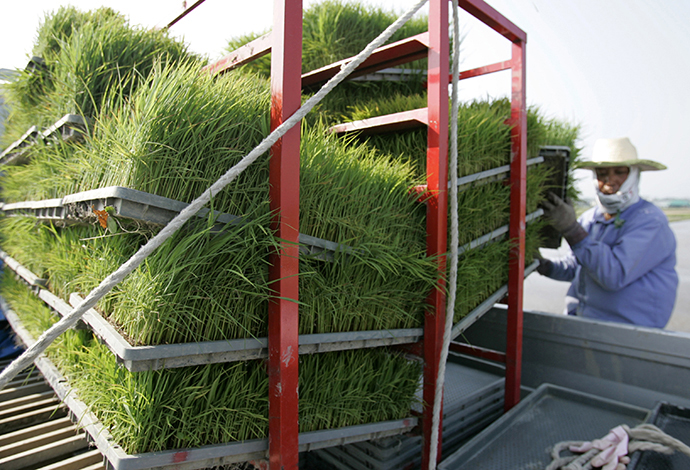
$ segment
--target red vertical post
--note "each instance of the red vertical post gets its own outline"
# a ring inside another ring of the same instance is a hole
[[[427,202],[427,255],[438,256],[439,288],[433,291],[428,298],[429,310],[425,317],[424,350],[424,379],[423,398],[425,405],[422,418],[423,444],[422,469],[428,468],[431,447],[430,438],[432,431],[432,411],[442,346],[445,321],[445,281],[447,241],[447,193],[448,153],[448,107],[449,44],[448,27],[448,0],[431,0],[429,8],[429,39],[430,43],[428,57],[428,124],[427,183],[428,191],[431,196]],[[441,457],[441,422],[438,422],[439,438],[437,456],[437,462]]]
[[[271,148],[270,171],[270,192],[271,208],[275,214],[273,226],[282,242],[280,252],[271,254],[269,275],[275,295],[269,303],[268,312],[269,434],[269,466],[271,470],[298,469],[298,284],[299,262],[298,242],[299,222],[300,127],[298,123]],[[274,16],[271,73],[271,130],[275,129],[300,107],[301,94],[302,14],[302,0],[276,0],[274,4]]]
[[[516,405],[520,400],[523,319],[523,290],[525,259],[526,172],[527,144],[527,122],[525,76],[525,64],[526,54],[525,41],[515,40],[512,46],[512,69],[511,130],[511,176],[510,215],[509,236],[512,244],[510,253],[509,266],[508,292],[505,403],[506,411]]]

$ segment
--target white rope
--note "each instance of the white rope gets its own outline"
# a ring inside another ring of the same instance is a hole
[[[627,448],[622,448],[626,455],[614,456],[614,461],[618,466],[614,468],[625,468],[626,464],[630,462],[630,455],[637,451],[652,451],[670,455],[678,451],[690,457],[690,447],[681,441],[674,438],[652,424],[643,424],[631,429],[626,424],[619,427],[628,434]],[[602,464],[601,455],[606,448],[600,445],[591,449],[580,455],[571,455],[561,456],[561,452],[575,447],[575,452],[580,452],[586,441],[565,441],[555,444],[551,452],[552,461],[544,470],[589,470],[595,467],[600,468]],[[605,442],[605,438],[602,440],[592,441],[592,445],[598,442]],[[611,458],[602,462],[613,466],[613,464],[608,462]]]
[[[457,179],[457,135],[459,102],[458,100],[459,64],[459,24],[457,0],[452,0],[451,5],[453,12],[453,47],[451,115],[450,136],[450,144],[449,181],[454,182],[450,186],[450,210],[451,216],[450,261],[445,325],[441,355],[439,363],[432,413],[432,426],[430,442],[429,470],[436,469],[437,452],[439,439],[439,428],[443,398],[446,364],[452,331],[454,315],[457,281],[458,247],[459,242],[458,225],[457,189],[456,183]]]
[[[210,201],[212,195],[217,194],[260,156],[266,152],[291,128],[295,125],[337,85],[351,73],[379,47],[383,44],[425,4],[427,0],[421,0],[394,22],[350,62],[342,66],[340,71],[332,78],[296,112],[279,126],[237,164],[231,168],[200,196],[191,203],[172,220],[154,237],[126,262],[107,277],[94,289],[68,314],[41,335],[38,340],[8,366],[0,375],[0,390],[4,388],[18,373],[30,365],[56,338],[79,320],[87,310],[95,306],[98,301],[135,269],[154,251],[172,235],[188,220]]]

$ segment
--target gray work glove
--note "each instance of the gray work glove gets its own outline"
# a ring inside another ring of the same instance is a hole
[[[551,272],[553,264],[551,261],[542,257],[538,249],[536,249],[534,253],[534,259],[538,260],[539,264],[536,269],[537,269],[538,273],[544,276],[548,276]]]
[[[587,236],[587,232],[578,223],[574,208],[552,193],[548,193],[547,198],[543,203],[545,215],[551,225],[559,232],[563,235],[571,246],[581,241]]]

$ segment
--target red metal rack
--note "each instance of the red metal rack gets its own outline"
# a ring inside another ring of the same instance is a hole
[[[273,256],[271,279],[277,280],[276,297],[269,309],[269,355],[268,366],[270,378],[269,418],[269,464],[271,469],[292,469],[298,466],[298,427],[297,388],[298,378],[297,303],[285,299],[297,299],[298,267],[297,237],[299,230],[299,129],[295,128],[273,147],[271,163],[271,207],[282,215],[275,222],[279,238],[285,240],[280,252]],[[430,0],[428,33],[381,48],[355,73],[360,75],[424,57],[428,58],[428,108],[371,120],[365,127],[395,130],[421,125],[428,125],[427,176],[427,253],[432,256],[446,253],[447,249],[448,93],[449,73],[448,0]],[[520,393],[522,338],[522,305],[524,270],[526,191],[526,166],[525,33],[482,0],[459,0],[459,6],[512,42],[512,56],[509,60],[462,72],[459,78],[464,79],[508,69],[512,70],[511,126],[511,202],[509,235],[514,243],[509,262],[507,351],[504,356],[506,365],[505,409],[518,404]],[[328,79],[339,70],[339,63],[301,76],[302,0],[275,0],[273,33],[258,39],[206,68],[211,73],[221,73],[272,51],[272,127],[279,125],[299,107],[302,87],[315,85]],[[430,310],[426,317],[422,351],[425,361],[423,398],[426,404],[422,417],[422,435],[431,436],[431,405],[435,392],[445,319],[445,297],[441,288],[429,294]],[[427,469],[431,443],[424,439],[422,467]],[[438,271],[445,274],[445,257],[438,256]]]

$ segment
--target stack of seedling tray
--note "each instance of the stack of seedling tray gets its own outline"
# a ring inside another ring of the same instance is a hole
[[[448,455],[458,448],[461,444],[500,417],[503,411],[504,381],[502,369],[482,362],[451,354],[447,363],[444,398],[443,437],[443,453]],[[309,469],[334,468],[346,470],[361,469],[372,469],[377,470],[411,468],[420,464],[422,451],[421,436],[401,435],[318,450],[308,454]]]
[[[24,342],[29,344],[126,259],[209,185],[257,144],[269,132],[269,82],[253,71],[237,70],[215,78],[199,72],[203,64],[163,33],[132,30],[120,16],[107,9],[85,14],[66,7],[46,19],[35,52],[45,58],[44,66],[27,70],[11,88],[21,118],[10,123],[8,135],[20,136],[30,123],[42,126],[67,112],[83,116],[89,131],[80,142],[54,124],[48,130],[61,138],[30,142],[28,133],[16,140],[15,150],[21,148],[21,165],[5,165],[3,183],[2,258],[21,281],[6,272],[2,292],[13,312],[8,317]],[[39,362],[40,368],[116,470],[182,465],[191,469],[263,457],[267,449],[267,376],[261,360],[266,357],[267,304],[272,294],[266,257],[280,245],[270,227],[267,158],[263,158],[214,198],[211,204],[82,318],[85,328],[65,333]],[[416,150],[427,145],[424,131],[410,131],[393,139],[341,137],[328,130],[334,119],[364,119],[372,97],[390,96],[397,107],[424,100],[422,73],[404,73],[411,80],[348,84],[323,103],[320,114],[307,118],[302,130],[300,188],[300,450],[308,450],[400,435],[417,425],[411,409],[419,406],[420,361],[389,347],[421,340],[427,294],[437,285],[436,260],[426,255],[425,208],[412,189],[425,182],[425,170]],[[461,110],[469,125],[460,132],[473,144],[464,150],[459,182],[462,231],[459,288],[454,331],[455,337],[506,293],[508,255],[506,186],[510,141],[504,102],[471,104]],[[454,400],[447,394],[445,435],[451,444],[491,417],[499,391],[496,380]],[[532,159],[528,179],[528,250],[535,245],[543,177],[537,157]],[[532,111],[533,141],[565,144],[577,132],[553,122],[544,122]],[[491,115],[495,132],[477,140],[471,126],[488,122],[480,113]],[[64,68],[81,63],[78,83],[65,89]],[[125,42],[127,64],[105,67]],[[464,369],[457,376],[472,376]]]

